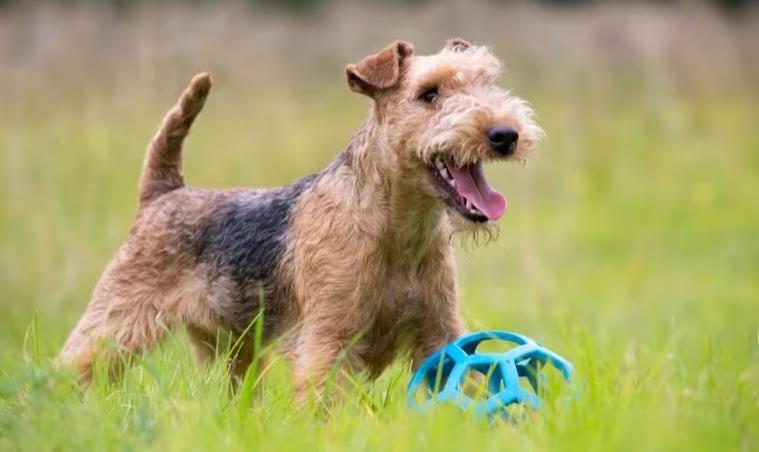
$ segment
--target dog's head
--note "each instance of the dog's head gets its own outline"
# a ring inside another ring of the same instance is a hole
[[[533,111],[525,101],[496,85],[502,65],[486,48],[457,39],[449,41],[439,53],[427,56],[416,56],[411,44],[399,41],[355,64],[348,65],[346,71],[349,85],[352,90],[371,97],[374,101],[373,119],[380,151],[407,175],[418,173],[418,189],[441,200],[448,208],[470,222],[481,223],[497,220],[506,210],[506,198],[491,188],[483,175],[483,163],[498,160],[512,160],[523,161],[543,137],[543,132],[533,119]]]

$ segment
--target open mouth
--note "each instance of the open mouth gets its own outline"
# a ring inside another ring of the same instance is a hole
[[[501,194],[491,188],[485,179],[483,171],[483,166],[481,161],[458,167],[440,155],[436,155],[433,159],[434,166],[428,166],[430,177],[440,196],[446,204],[455,210],[466,219],[476,222],[494,221],[501,217],[506,210],[507,206],[506,198]]]

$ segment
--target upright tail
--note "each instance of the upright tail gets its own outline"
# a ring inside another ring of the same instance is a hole
[[[175,106],[167,113],[157,133],[149,144],[143,164],[139,185],[139,202],[141,207],[161,195],[184,186],[184,179],[181,172],[181,158],[182,145],[196,116],[200,113],[211,87],[211,76],[205,72],[195,75]]]

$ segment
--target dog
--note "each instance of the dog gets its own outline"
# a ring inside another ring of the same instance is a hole
[[[84,314],[63,347],[58,363],[75,367],[83,380],[90,380],[94,361],[112,343],[118,352],[109,354],[112,367],[131,354],[151,349],[171,329],[185,325],[199,362],[214,357],[218,332],[225,331],[240,339],[241,348],[231,364],[231,374],[239,380],[254,358],[253,341],[244,332],[262,310],[264,342],[279,340],[282,351],[292,362],[297,399],[304,400],[311,390],[321,391],[334,365],[377,377],[398,354],[409,354],[415,367],[429,354],[465,332],[459,312],[455,265],[450,237],[453,233],[487,231],[506,210],[506,199],[489,185],[483,174],[483,163],[505,160],[524,161],[544,136],[528,103],[496,85],[502,64],[487,48],[454,38],[434,55],[417,56],[411,43],[399,41],[345,69],[349,89],[372,99],[370,112],[345,149],[327,167],[282,188],[214,190],[187,187],[181,172],[182,144],[212,87],[208,73],[195,76],[148,146],[141,174],[137,217],[126,241],[102,274]]]

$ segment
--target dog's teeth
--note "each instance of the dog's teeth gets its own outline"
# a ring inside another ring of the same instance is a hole
[[[480,213],[480,211],[474,207],[472,203],[468,199],[464,198],[464,203],[465,207],[469,213],[477,215],[481,214]]]
[[[482,215],[482,211],[481,213],[477,208],[472,205],[472,202],[465,198],[464,199],[464,207],[466,207],[466,210],[473,215]]]
[[[437,169],[441,170],[445,169],[445,166],[441,158],[437,157],[435,161],[435,166],[436,164]]]
[[[445,167],[439,169],[439,173],[446,179],[450,180],[452,178]]]

